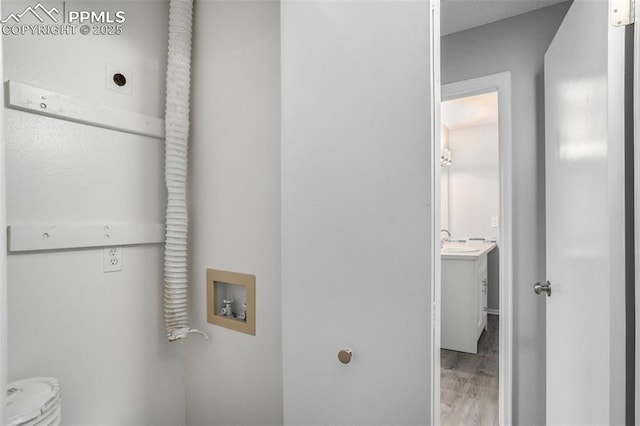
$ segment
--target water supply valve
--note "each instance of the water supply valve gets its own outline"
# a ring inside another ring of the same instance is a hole
[[[223,301],[222,301],[224,305],[221,309],[220,311],[220,315],[227,317],[232,317],[233,313],[232,304],[235,301],[232,299],[223,299]]]

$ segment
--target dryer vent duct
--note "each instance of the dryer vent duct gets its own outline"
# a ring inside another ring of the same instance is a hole
[[[166,84],[166,100],[165,123],[166,128],[165,159],[165,176],[168,195],[166,218],[166,237],[164,259],[164,314],[168,341],[177,341],[192,333],[197,333],[208,339],[207,335],[198,330],[190,328],[187,309],[188,271],[188,222],[187,199],[187,169],[189,125],[190,72],[193,0],[170,0],[169,25],[168,60]]]

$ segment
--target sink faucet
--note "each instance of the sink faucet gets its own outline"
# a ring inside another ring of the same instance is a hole
[[[445,229],[441,229],[441,234],[444,233],[448,234],[447,235],[447,237],[442,237],[442,234],[441,237],[441,248],[444,247],[444,243],[449,240],[450,237],[451,239],[451,234],[449,230]]]

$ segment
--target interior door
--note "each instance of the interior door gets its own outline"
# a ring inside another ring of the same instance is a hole
[[[571,7],[545,56],[546,184],[546,261],[550,292],[546,298],[547,362],[547,425],[624,424],[624,354],[625,350],[624,295],[625,265],[624,198],[624,28],[610,25],[608,1],[576,0]]]

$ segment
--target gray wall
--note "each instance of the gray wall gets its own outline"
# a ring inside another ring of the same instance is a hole
[[[55,376],[61,381],[64,425],[110,424],[183,425],[185,416],[182,346],[166,342],[162,318],[162,245],[125,246],[122,272],[103,273],[103,249],[62,250],[8,255],[9,349],[9,380],[38,376]],[[163,140],[155,139],[6,109],[6,161],[8,224],[163,223],[164,217]],[[33,36],[29,35],[3,36],[5,78],[114,108],[159,117],[164,117],[164,89],[167,43],[168,2],[95,2],[82,4],[92,10],[123,10],[127,13],[122,35]],[[107,63],[127,69],[131,95],[106,89]],[[3,13],[19,12],[34,2],[2,2]]]
[[[500,247],[496,246],[496,248],[489,253],[487,258],[488,266],[488,284],[487,305],[488,309],[498,311],[500,308],[499,300],[500,301],[499,271],[500,265]]]
[[[191,161],[190,178],[192,255],[190,268],[191,284],[191,320],[194,326],[208,333],[212,340],[206,341],[194,336],[187,340],[185,356],[187,403],[187,425],[275,425],[283,423],[280,242],[280,4],[276,1],[214,1],[200,0],[195,3],[194,24]],[[256,274],[256,335],[252,336],[206,323],[206,268]]]
[[[316,0],[282,2],[282,269],[284,397],[285,422],[290,425],[425,425],[429,419],[431,345],[429,291],[433,235],[429,228],[431,168],[435,165],[429,151],[430,129],[429,42],[431,38],[428,1],[336,1]],[[354,360],[347,366],[340,364],[335,357],[341,346],[354,349]]]
[[[511,70],[512,80],[513,160],[513,224],[514,228],[513,255],[514,264],[513,301],[514,324],[513,403],[514,412],[513,423],[522,425],[545,424],[545,303],[543,298],[533,297],[532,284],[545,278],[544,225],[544,133],[543,56],[568,8],[568,2],[466,31],[442,37],[442,84],[448,83]]]

